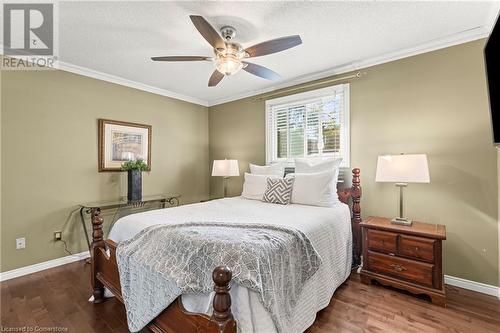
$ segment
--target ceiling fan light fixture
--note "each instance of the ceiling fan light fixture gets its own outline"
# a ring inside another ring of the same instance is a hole
[[[234,75],[242,69],[249,73],[262,78],[274,81],[281,79],[279,74],[263,66],[254,63],[250,63],[245,60],[248,58],[258,57],[283,51],[296,46],[300,45],[302,41],[299,35],[295,35],[278,38],[256,44],[247,48],[243,48],[241,44],[232,41],[236,35],[236,29],[230,26],[223,26],[219,34],[209,22],[201,16],[197,15],[190,15],[190,18],[196,29],[201,35],[213,48],[215,57],[199,56],[168,56],[152,57],[152,61],[213,61],[215,68],[209,80],[208,87],[215,87],[225,76]]]
[[[219,72],[224,74],[228,76],[231,75],[235,74],[241,70],[244,66],[240,59],[237,58],[232,56],[224,56],[220,57],[216,57],[218,58],[215,60],[215,64],[216,68]]]

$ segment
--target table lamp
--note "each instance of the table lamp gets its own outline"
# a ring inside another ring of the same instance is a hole
[[[403,154],[399,155],[387,155],[379,156],[378,158],[376,174],[376,182],[393,182],[400,189],[399,206],[399,216],[390,221],[393,223],[410,226],[413,222],[404,216],[404,202],[403,191],[407,184],[408,183],[429,183],[430,179],[428,166],[427,155],[425,154]]]
[[[227,178],[234,176],[239,176],[239,168],[237,160],[230,160],[224,159],[226,160],[214,160],[213,163],[212,176],[218,176],[223,177],[224,197],[226,197],[227,193]]]

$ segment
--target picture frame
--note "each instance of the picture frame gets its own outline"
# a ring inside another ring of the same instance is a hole
[[[105,119],[98,119],[98,172],[111,172],[122,171],[121,166],[126,160],[134,160],[141,157],[148,165],[148,170],[151,170],[151,150],[152,126],[143,124]]]

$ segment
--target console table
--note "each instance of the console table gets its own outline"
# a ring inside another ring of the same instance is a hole
[[[178,194],[168,194],[170,195],[161,194],[159,195],[144,196],[140,201],[128,201],[126,197],[119,198],[118,200],[98,201],[79,204],[80,210],[80,216],[81,222],[84,232],[89,250],[91,249],[91,244],[85,221],[85,216],[89,216],[92,226],[93,234],[97,232],[102,233],[102,228],[99,232],[93,227],[98,220],[102,222],[101,211],[109,209],[117,209],[109,228],[111,228],[115,221],[114,220],[118,212],[119,211],[125,208],[150,208],[152,204],[158,204],[161,208],[165,208],[168,206],[178,206],[180,195]]]

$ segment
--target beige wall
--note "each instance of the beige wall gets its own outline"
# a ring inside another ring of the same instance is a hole
[[[2,172],[1,205],[1,270],[5,271],[64,256],[63,244],[52,242],[53,230],[63,230],[71,251],[76,252],[84,251],[83,234],[79,221],[71,213],[80,202],[115,198],[126,193],[126,173],[97,173],[97,118],[103,118],[149,124],[153,126],[152,149],[152,172],[144,173],[143,194],[174,192],[182,194],[182,203],[194,202],[207,197],[209,190],[208,133],[208,108],[60,71],[6,71],[1,73],[1,145]],[[15,250],[16,237],[26,237],[26,249]]]
[[[222,194],[222,181],[214,176],[209,179],[211,160],[225,157],[239,159],[242,172],[248,169],[248,162],[265,164],[264,101],[249,98],[208,108],[60,71],[5,71],[0,73],[1,123],[1,272],[66,255],[61,244],[52,242],[53,231],[62,229],[73,253],[85,250],[81,228],[72,212],[79,202],[113,198],[126,193],[125,173],[97,173],[97,118],[107,118],[153,125],[152,172],[144,174],[144,193],[180,192],[184,203],[194,202],[207,197],[208,193],[215,197]],[[414,218],[447,225],[448,238],[444,246],[445,273],[484,283],[500,285],[498,270],[500,263],[500,231],[498,227],[497,158],[491,139],[482,54],[483,41],[477,41],[365,69],[369,75],[351,83],[351,167],[361,167],[364,193],[363,202],[363,215],[395,216],[397,193],[392,185],[374,183],[376,155],[386,153],[428,153],[430,161],[431,185],[410,184],[407,191],[407,214]],[[242,177],[229,179],[229,195],[241,194]],[[27,249],[15,251],[15,238],[26,236]]]
[[[444,266],[445,274],[499,286],[498,230],[497,213],[497,156],[491,142],[489,113],[482,52],[484,41],[476,41],[368,68],[366,76],[351,83],[351,167],[361,167],[362,174],[363,197],[362,201],[363,215],[395,216],[397,208],[397,192],[395,186],[374,182],[377,154],[425,153],[429,156],[431,184],[410,184],[407,189],[406,203],[407,215],[416,219],[446,225],[448,238],[444,244]],[[239,160],[242,172],[248,170],[248,162],[261,164],[265,162],[265,101],[248,98],[209,108],[210,159],[235,158]],[[241,193],[242,177],[230,179],[229,194],[236,195]],[[212,178],[210,187],[212,196],[221,195],[221,179]]]

